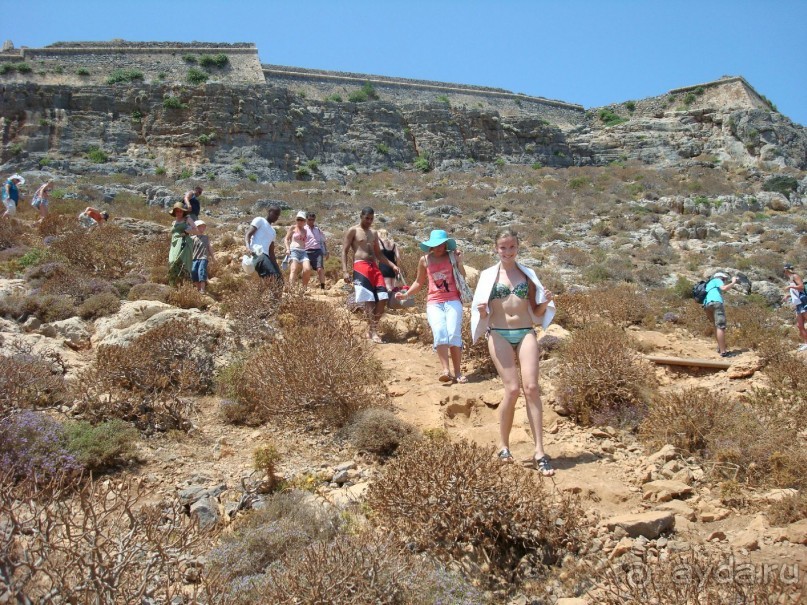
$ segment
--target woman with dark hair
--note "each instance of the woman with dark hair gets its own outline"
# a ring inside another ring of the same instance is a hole
[[[171,227],[171,242],[169,254],[169,284],[175,285],[178,280],[191,277],[193,244],[190,236],[199,234],[192,220],[188,215],[189,211],[183,203],[177,202],[169,212],[175,219]]]
[[[465,270],[461,261],[461,253],[456,250],[456,241],[448,236],[444,230],[432,230],[429,240],[420,243],[420,247],[426,254],[419,260],[417,277],[406,293],[396,293],[396,298],[401,299],[411,297],[425,285],[428,287],[427,318],[433,333],[433,345],[442,366],[442,372],[439,377],[440,382],[449,382],[466,383],[467,379],[461,372],[462,337],[461,330],[463,311],[461,299],[454,276],[454,266],[464,278]],[[454,371],[452,377],[450,361]]]
[[[387,230],[382,228],[377,231],[381,253],[391,262],[400,267],[400,253],[397,245]],[[389,292],[393,292],[397,275],[389,265],[381,264],[379,267],[383,276],[387,288]]]
[[[523,388],[527,414],[534,441],[533,466],[544,476],[552,476],[555,472],[543,447],[542,406],[538,381],[540,352],[533,326],[540,322],[544,329],[549,326],[555,313],[552,292],[545,290],[533,270],[517,261],[519,242],[517,233],[509,228],[496,235],[495,250],[500,262],[480,273],[471,308],[472,318],[471,329],[474,343],[484,334],[487,339],[489,352],[504,386],[504,395],[499,407],[500,433],[498,459],[509,464],[514,461],[509,440],[514,418],[516,401]]]

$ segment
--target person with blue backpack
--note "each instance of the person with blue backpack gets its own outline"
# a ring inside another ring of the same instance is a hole
[[[732,278],[728,284],[723,281],[729,279],[729,275],[722,271],[717,271],[705,284],[706,295],[703,302],[703,306],[710,321],[714,323],[715,329],[715,335],[718,346],[718,352],[722,358],[730,355],[726,348],[725,340],[726,318],[722,293],[733,287],[737,282],[737,277]]]

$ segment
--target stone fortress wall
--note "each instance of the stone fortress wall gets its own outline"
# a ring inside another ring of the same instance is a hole
[[[114,40],[106,42],[58,42],[43,48],[15,48],[8,41],[0,54],[0,83],[31,82],[38,84],[80,86],[105,84],[116,69],[133,69],[142,72],[144,83],[186,84],[190,68],[200,66],[187,61],[187,56],[226,54],[228,62],[224,68],[214,67],[207,70],[210,82],[226,84],[261,84],[284,87],[312,100],[325,101],[336,96],[347,102],[351,94],[369,82],[382,100],[404,106],[415,103],[440,102],[467,110],[494,110],[505,116],[535,117],[557,125],[575,125],[586,121],[586,111],[581,105],[515,93],[504,89],[382,76],[301,68],[260,63],[257,47],[253,43],[163,42],[135,42]],[[750,108],[767,108],[766,101],[741,77],[725,77],[715,81],[673,90],[666,94],[637,102],[637,113],[660,113],[671,108],[674,98],[693,91],[700,92],[695,107],[706,101],[726,106]],[[24,72],[9,67],[25,63],[28,69]],[[612,104],[619,114],[623,108]]]
[[[237,84],[259,84],[265,81],[255,45],[250,43],[221,44],[211,43],[144,43],[120,41],[105,42],[61,42],[42,48],[25,48],[0,52],[0,71],[4,64],[25,64],[31,70],[22,74],[16,69],[8,71],[0,77],[1,82],[32,82],[40,84],[70,85],[76,86],[105,84],[114,71],[120,69],[133,69],[141,72],[145,83],[186,83],[189,69],[200,65],[186,61],[184,57],[189,56],[215,55],[224,54],[228,57],[228,63],[224,68],[214,67],[208,70],[209,82]]]
[[[347,102],[351,93],[358,91],[368,81],[383,100],[391,101],[399,105],[422,102],[441,102],[471,110],[476,109],[495,110],[504,115],[524,115],[541,117],[552,123],[576,124],[582,121],[584,108],[580,105],[560,101],[514,93],[503,89],[421,80],[342,72],[308,69],[294,67],[264,64],[263,69],[267,83],[282,86],[299,92],[309,98],[325,100],[335,94]]]

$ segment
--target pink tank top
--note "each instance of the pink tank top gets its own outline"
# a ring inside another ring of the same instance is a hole
[[[430,255],[426,256],[427,271],[429,288],[428,290],[427,303],[441,303],[456,300],[461,300],[456,288],[451,261],[447,253],[446,255],[438,259],[435,258]]]

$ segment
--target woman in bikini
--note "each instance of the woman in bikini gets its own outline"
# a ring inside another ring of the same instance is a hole
[[[464,277],[466,273],[461,260],[461,253],[456,250],[456,242],[442,230],[432,230],[429,240],[420,243],[420,248],[427,254],[419,260],[417,277],[406,293],[401,292],[395,293],[398,299],[410,298],[425,285],[428,287],[427,308],[427,318],[433,333],[433,345],[442,366],[442,372],[438,378],[442,382],[467,383],[467,379],[461,372],[462,336],[461,331],[463,312],[461,298],[456,286],[452,264],[456,263],[457,269]],[[452,377],[450,365],[453,365],[454,373]]]
[[[510,228],[496,235],[495,249],[500,261],[480,274],[472,305],[472,332],[474,343],[485,333],[492,360],[504,384],[504,395],[499,407],[500,437],[498,457],[503,462],[514,463],[509,442],[517,398],[523,387],[527,413],[534,440],[533,466],[544,476],[552,476],[555,472],[543,448],[542,407],[538,382],[539,364],[539,349],[533,325],[540,322],[545,329],[550,324],[555,313],[553,293],[543,288],[534,271],[516,261],[519,243],[517,233]]]

